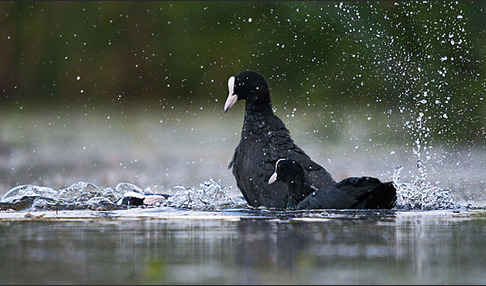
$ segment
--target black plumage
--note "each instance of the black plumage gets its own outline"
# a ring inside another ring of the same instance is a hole
[[[297,189],[290,195],[286,184],[282,183],[268,184],[268,179],[273,172],[276,161],[280,158],[287,158],[297,161],[303,167],[305,174],[305,180],[311,185],[322,188],[335,183],[330,174],[321,166],[310,159],[303,150],[296,146],[291,138],[288,130],[280,119],[273,113],[268,85],[263,76],[253,71],[244,71],[228,80],[229,94],[225,104],[225,111],[229,110],[238,100],[246,100],[246,108],[240,143],[235,150],[233,158],[229,165],[233,170],[237,185],[250,206],[262,206],[278,208],[294,207],[311,193],[306,189]]]
[[[273,184],[279,182],[287,184],[290,193],[295,193],[300,192],[311,193],[306,198],[298,203],[296,209],[389,209],[394,207],[396,202],[396,190],[392,182],[382,183],[378,179],[371,177],[353,177],[342,180],[341,182],[329,185],[323,188],[318,188],[309,183],[305,178],[305,174],[304,170],[300,164],[294,160],[288,160],[282,159],[277,161],[275,168],[275,172],[270,178],[268,183]]]

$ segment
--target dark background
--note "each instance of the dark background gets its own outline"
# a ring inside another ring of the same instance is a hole
[[[226,94],[226,81],[229,76],[245,69],[253,69],[265,75],[271,87],[275,106],[281,110],[299,108],[308,111],[379,113],[406,118],[415,118],[423,111],[431,136],[440,140],[483,143],[485,135],[486,3],[482,1],[410,1],[288,2],[274,1],[252,2],[204,2],[192,1],[170,2],[136,2],[114,1],[89,2],[14,1],[0,3],[0,111],[4,114],[38,112],[89,113],[107,110],[122,116],[134,110],[152,113],[162,113],[168,118],[174,117],[174,113],[187,113],[223,105]]]

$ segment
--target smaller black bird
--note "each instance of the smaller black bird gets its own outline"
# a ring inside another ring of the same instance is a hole
[[[352,177],[345,179],[338,183],[332,184],[320,189],[308,184],[305,178],[305,173],[301,165],[294,160],[280,159],[276,162],[275,171],[268,181],[269,185],[275,182],[282,182],[288,185],[289,190],[289,194],[310,193],[306,198],[297,204],[297,209],[389,209],[394,207],[396,200],[396,190],[392,182],[381,183],[378,179],[371,177]]]

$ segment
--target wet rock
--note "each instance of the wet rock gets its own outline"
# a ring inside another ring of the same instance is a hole
[[[8,202],[0,202],[0,210],[14,210],[18,211],[30,208],[34,202],[38,197],[36,196],[24,196],[20,198],[15,198],[11,200]]]
[[[22,185],[15,187],[8,191],[0,200],[0,202],[7,203],[11,203],[15,200],[18,200],[24,197],[41,197],[53,199],[57,197],[58,193],[56,190],[46,187],[37,186],[33,185]]]
[[[114,210],[119,208],[117,205],[107,198],[105,197],[95,197],[90,199],[87,203],[87,207],[92,210],[103,211]]]
[[[149,206],[159,207],[162,206],[167,205],[167,201],[168,195],[146,195],[143,201],[143,204]]]
[[[102,191],[102,197],[109,199],[112,202],[116,202],[123,197],[123,194],[117,192],[117,191],[110,187],[106,188],[105,187]]]
[[[102,196],[102,189],[95,185],[90,183],[82,182],[78,182],[60,190],[59,193],[58,199],[63,200],[67,202],[88,202],[91,198],[95,197]]]
[[[32,209],[39,210],[69,210],[76,209],[74,204],[66,203],[60,200],[48,198],[39,197],[34,200],[34,201],[31,207]]]
[[[129,206],[127,207],[136,206],[142,206],[144,203],[145,195],[141,193],[133,191],[129,191],[124,194],[123,198],[118,201],[117,205],[122,206]]]

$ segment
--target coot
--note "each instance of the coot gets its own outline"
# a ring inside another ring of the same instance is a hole
[[[311,193],[306,198],[297,204],[296,209],[389,209],[395,207],[396,197],[396,190],[392,182],[382,183],[378,179],[371,177],[353,177],[345,179],[340,182],[323,187],[316,187],[309,183],[305,178],[305,173],[303,167],[295,160],[280,159],[276,162],[274,174],[270,178],[268,183],[273,184],[277,182],[285,183],[288,186],[290,194],[301,193]]]
[[[238,101],[245,100],[246,104],[244,120],[240,141],[235,150],[233,158],[229,165],[232,170],[238,186],[249,205],[257,207],[262,206],[277,208],[295,207],[297,203],[309,195],[313,191],[306,189],[294,189],[294,193],[290,194],[287,185],[283,183],[267,184],[268,179],[273,172],[276,161],[280,158],[288,158],[297,162],[302,166],[305,174],[305,182],[318,188],[324,188],[335,183],[330,174],[321,166],[310,159],[303,150],[296,146],[291,138],[288,130],[280,119],[273,113],[268,85],[263,76],[253,71],[243,71],[235,76],[231,76],[228,81],[228,87],[229,93],[224,108],[225,113]]]

